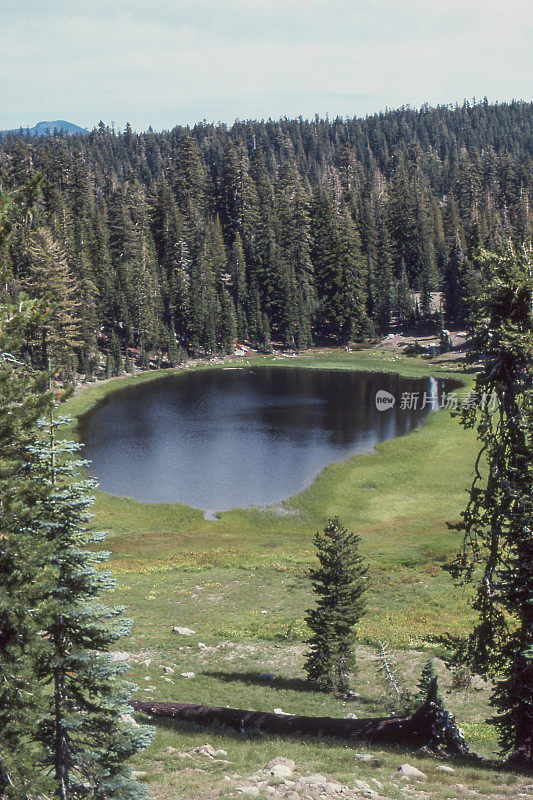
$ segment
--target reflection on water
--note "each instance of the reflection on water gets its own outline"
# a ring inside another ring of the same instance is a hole
[[[85,447],[84,456],[92,461],[91,471],[99,480],[101,489],[109,493],[151,502],[179,502],[211,512],[237,507],[278,502],[305,489],[327,464],[370,450],[381,441],[405,434],[420,424],[431,408],[402,410],[400,401],[403,393],[427,393],[428,398],[442,391],[442,383],[431,379],[406,379],[395,375],[288,368],[260,367],[256,368],[198,371],[168,377],[113,393],[80,421],[79,432]],[[384,411],[376,410],[375,397],[377,390],[386,390],[396,397],[396,406]]]

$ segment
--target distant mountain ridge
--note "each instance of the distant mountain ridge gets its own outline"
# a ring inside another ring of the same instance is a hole
[[[55,120],[51,121],[43,121],[39,122],[31,128],[20,128],[0,131],[0,135],[4,136],[8,134],[21,134],[27,136],[35,136],[37,137],[53,135],[55,131],[66,133],[70,135],[76,134],[85,135],[89,133],[87,129],[65,120]]]

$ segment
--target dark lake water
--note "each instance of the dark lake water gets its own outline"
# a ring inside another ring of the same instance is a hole
[[[421,424],[433,407],[429,400],[444,384],[433,379],[407,379],[396,375],[292,368],[259,367],[239,369],[218,369],[178,374],[112,393],[79,421],[79,435],[85,444],[84,457],[92,461],[90,472],[98,478],[102,491],[150,502],[178,502],[202,509],[209,515],[229,508],[276,503],[307,488],[326,465],[372,449],[379,442],[406,434]],[[376,393],[382,389],[397,398],[394,408],[376,409]],[[401,399],[404,392],[417,394],[419,409],[401,410]],[[420,409],[426,392],[426,408]]]

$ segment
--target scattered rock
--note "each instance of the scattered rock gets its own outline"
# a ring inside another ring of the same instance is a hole
[[[467,787],[461,784],[455,784],[453,788],[471,797],[475,797],[479,796],[478,792]]]
[[[427,777],[425,773],[422,772],[415,767],[406,763],[399,766],[398,772],[402,777],[409,778],[413,778],[421,780],[425,779]]]
[[[206,744],[195,748],[192,752],[197,754],[211,758],[215,758],[221,756],[227,756],[227,752],[225,750],[213,748],[210,744]]]
[[[168,666],[164,666],[163,669],[163,671],[167,674],[174,674],[176,670]]]
[[[257,787],[249,785],[251,786],[237,787],[237,791],[244,794],[251,796],[258,797],[260,793],[260,789]]]
[[[264,680],[271,680],[269,681],[275,680],[275,675],[272,673],[266,672],[264,673],[259,673],[258,677]]]
[[[195,677],[195,673],[193,672],[184,672],[180,674],[182,675],[181,676],[187,679],[191,679]]]
[[[151,665],[152,661],[152,659],[147,659],[141,662],[144,666],[148,667]]]
[[[272,770],[274,767],[282,765],[288,768],[293,772],[296,766],[294,761],[290,759],[281,756],[277,756],[266,764],[265,767],[266,770]]]
[[[367,762],[371,762],[371,761],[375,760],[373,755],[368,753],[354,753],[354,757],[357,759]]]
[[[358,717],[355,713],[351,712],[346,715],[345,714],[345,719],[358,719]]]
[[[330,795],[340,794],[343,790],[343,785],[337,781],[328,781],[323,787],[325,792]]]
[[[437,765],[437,769],[442,772],[449,774],[453,774],[455,771],[455,769],[447,765]]]
[[[123,661],[127,661],[131,658],[131,654],[129,652],[125,651],[114,651],[110,653],[110,655],[113,660],[118,662]]]
[[[189,628],[185,627],[174,626],[172,629],[172,632],[177,633],[184,636],[190,636],[195,634],[195,631]]]
[[[163,680],[170,683],[175,684],[175,683],[171,678],[165,677],[164,676]]]
[[[272,712],[278,715],[288,716],[292,716],[294,715],[288,712],[284,712],[281,708],[274,708]]]
[[[285,793],[284,798],[285,796],[285,800],[300,800],[300,796],[299,795],[296,791],[290,790],[289,791]]]
[[[381,790],[383,787],[382,783],[378,780],[374,778],[371,779],[371,780],[377,788],[379,790]]]
[[[370,786],[365,780],[355,779],[354,784],[355,788],[360,792],[371,797],[377,797],[377,794]]]
[[[186,752],[179,752],[178,755],[179,758],[184,759],[192,759],[192,755],[190,753]]]
[[[299,783],[310,786],[323,786],[329,782],[327,778],[319,774],[313,774],[313,775],[301,777],[299,779]]]
[[[135,726],[139,727],[139,725],[135,720],[131,714],[121,714],[121,720]]]
[[[293,770],[289,767],[283,764],[277,764],[270,769],[270,775],[275,778],[282,779],[289,778],[292,776]]]
[[[148,676],[144,678],[145,681],[149,681],[152,679],[150,678],[152,677]]]
[[[146,777],[148,773],[145,771],[137,771],[133,770],[131,774],[132,774],[134,778],[141,778]]]
[[[208,648],[208,647],[205,643],[201,642],[198,642],[197,645],[200,650],[207,650]]]

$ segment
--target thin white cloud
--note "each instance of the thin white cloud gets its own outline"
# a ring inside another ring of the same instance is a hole
[[[35,4],[22,0],[11,13],[4,14],[0,38],[3,97],[1,127],[35,122],[37,118],[64,117],[91,126],[100,119],[132,122],[136,127],[164,127],[201,118],[230,120],[235,117],[323,113],[363,113],[396,104],[459,101],[466,97],[487,95],[491,98],[527,97],[532,83],[531,37],[533,21],[533,5],[520,0],[473,2],[454,0],[385,0],[381,3],[313,0],[228,0],[207,0],[149,3],[144,0],[75,3]]]

